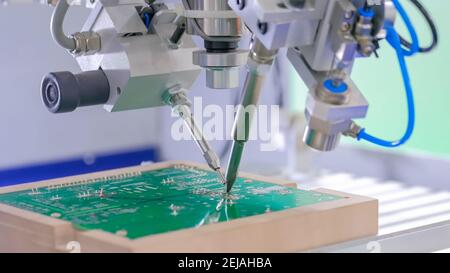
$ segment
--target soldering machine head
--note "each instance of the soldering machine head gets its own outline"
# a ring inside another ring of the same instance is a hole
[[[183,23],[177,19],[182,16],[173,5],[159,4],[147,4],[143,1],[120,1],[113,3],[109,0],[97,0],[81,32],[91,31],[97,33],[101,43],[101,49],[87,54],[78,54],[74,56],[80,67],[84,72],[76,75],[69,72],[58,72],[47,74],[42,83],[42,98],[47,108],[54,113],[70,112],[81,106],[102,104],[104,109],[111,112],[115,112],[145,108],[163,106],[162,95],[168,88],[177,85],[186,90],[190,89],[200,73],[200,68],[192,63],[189,58],[198,48],[191,37],[181,35]],[[155,1],[146,1],[152,3]]]
[[[218,0],[209,1],[199,0],[183,0],[187,22],[187,33],[191,35],[196,35],[200,37],[204,40],[204,48],[193,53],[193,63],[205,69],[206,71],[206,84],[209,88],[218,89],[227,89],[239,87],[239,67],[245,65],[247,61],[248,51],[239,49],[239,42],[243,34],[244,29],[244,25],[241,20],[231,9],[226,1]]]
[[[305,112],[308,123],[303,139],[306,144],[312,148],[319,151],[329,151],[334,150],[339,142],[341,135],[349,131],[353,123],[353,119],[361,118],[365,117],[368,109],[368,103],[356,86],[349,80],[335,82],[331,79],[324,79],[316,88],[311,90],[308,95]]]

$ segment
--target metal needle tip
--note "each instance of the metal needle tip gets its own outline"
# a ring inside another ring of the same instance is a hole
[[[217,172],[222,183],[222,184],[226,184],[226,180],[224,174],[221,172],[220,168],[215,171]]]

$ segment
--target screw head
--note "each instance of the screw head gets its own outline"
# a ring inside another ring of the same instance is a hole
[[[244,0],[236,0],[236,3],[239,9],[242,10],[244,9],[246,5],[246,1]]]
[[[344,18],[348,20],[353,18],[354,12],[350,10],[348,11],[346,11],[344,15]]]
[[[371,45],[365,45],[367,46],[363,46],[361,52],[364,56],[369,57],[374,51],[374,47]]]
[[[351,27],[349,23],[345,22],[343,23],[342,23],[341,27],[341,31],[344,32],[345,32],[349,31]]]
[[[266,22],[262,22],[258,20],[258,21],[257,25],[259,30],[262,35],[263,33],[263,35],[267,33],[268,29],[268,24]]]

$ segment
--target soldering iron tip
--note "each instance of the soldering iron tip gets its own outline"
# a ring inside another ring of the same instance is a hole
[[[232,187],[229,182],[228,184],[227,182],[226,187],[226,192],[228,195],[231,191]]]

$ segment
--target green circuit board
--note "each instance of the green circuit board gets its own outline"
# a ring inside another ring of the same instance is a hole
[[[172,167],[148,171],[127,173],[95,179],[58,184],[52,186],[2,194],[0,196],[1,203],[48,216],[70,221],[79,230],[93,230],[98,229],[132,239],[166,232],[195,227],[268,213],[340,199],[342,197],[310,191],[305,191],[239,177],[231,194],[224,196],[224,186],[220,183],[216,173],[183,165],[177,165]]]

